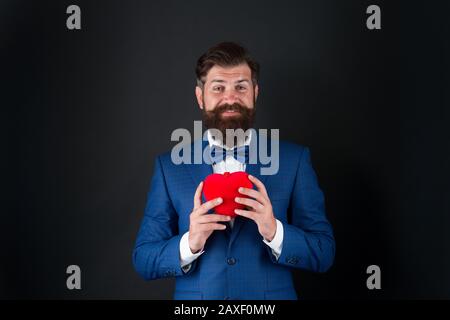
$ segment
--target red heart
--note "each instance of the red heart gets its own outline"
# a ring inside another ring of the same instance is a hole
[[[249,198],[247,196],[238,192],[238,187],[253,188],[253,184],[248,178],[248,173],[241,171],[232,173],[226,172],[223,174],[211,174],[204,179],[203,192],[207,201],[220,197],[223,199],[223,203],[215,207],[214,209],[217,214],[227,215],[232,217],[236,217],[235,209],[244,209],[245,205],[235,202],[235,197]]]

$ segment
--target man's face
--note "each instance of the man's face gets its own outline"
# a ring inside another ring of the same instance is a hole
[[[258,86],[253,85],[251,74],[251,70],[246,63],[241,65],[229,67],[213,66],[209,71],[206,77],[203,89],[197,86],[196,91],[197,100],[202,111],[206,128],[218,128],[225,137],[225,129],[234,129],[241,128],[245,131],[253,125],[256,107],[255,104],[258,93]]]

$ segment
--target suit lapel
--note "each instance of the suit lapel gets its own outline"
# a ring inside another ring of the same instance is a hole
[[[261,165],[260,160],[258,155],[256,163],[253,164],[249,162],[246,166],[246,171],[248,174],[253,176],[260,180],[266,186],[267,175],[262,176],[260,173],[261,171]],[[245,223],[256,223],[253,221],[249,221],[250,219],[241,216],[237,216],[235,220],[234,226],[231,235],[229,246],[231,246],[239,234],[240,230],[241,230]],[[250,152],[259,152],[259,139],[254,140],[257,137],[252,137],[251,145],[250,148]],[[271,154],[271,146],[270,139],[267,140],[268,153]],[[254,189],[257,190],[256,186],[254,186]]]
[[[187,165],[188,170],[193,180],[195,187],[196,188],[201,181],[204,181],[207,176],[213,173],[213,170],[212,165],[206,163],[202,160],[202,164],[191,164]],[[194,154],[195,146],[198,142],[202,144],[202,153],[208,142],[206,141],[200,140],[196,140],[191,146],[191,155],[192,155],[191,159],[194,159]],[[206,201],[202,192],[202,203]]]

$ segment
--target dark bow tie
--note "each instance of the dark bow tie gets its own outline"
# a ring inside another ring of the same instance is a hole
[[[242,163],[248,163],[249,161],[249,146],[247,145],[235,148],[228,150],[219,146],[215,145],[214,144],[211,148],[210,156],[214,164],[218,163],[226,159],[227,156],[231,156],[233,157],[238,161]]]

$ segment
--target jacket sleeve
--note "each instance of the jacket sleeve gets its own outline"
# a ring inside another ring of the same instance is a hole
[[[165,179],[160,157],[156,157],[153,176],[148,194],[144,215],[138,234],[132,256],[134,266],[137,272],[146,280],[151,280],[170,277],[186,275],[194,271],[196,267],[196,261],[192,262],[192,266],[187,273],[183,272],[181,268],[179,248],[182,235],[178,230],[178,216],[173,206],[168,193]]]
[[[270,257],[273,263],[294,267],[316,272],[326,272],[333,264],[335,253],[335,242],[332,228],[326,217],[325,211],[324,196],[318,184],[317,178],[311,163],[309,148],[301,148],[301,154],[290,202],[288,217],[290,217],[291,223],[283,223],[284,234],[283,241],[283,248],[280,256],[278,260],[270,253]]]

